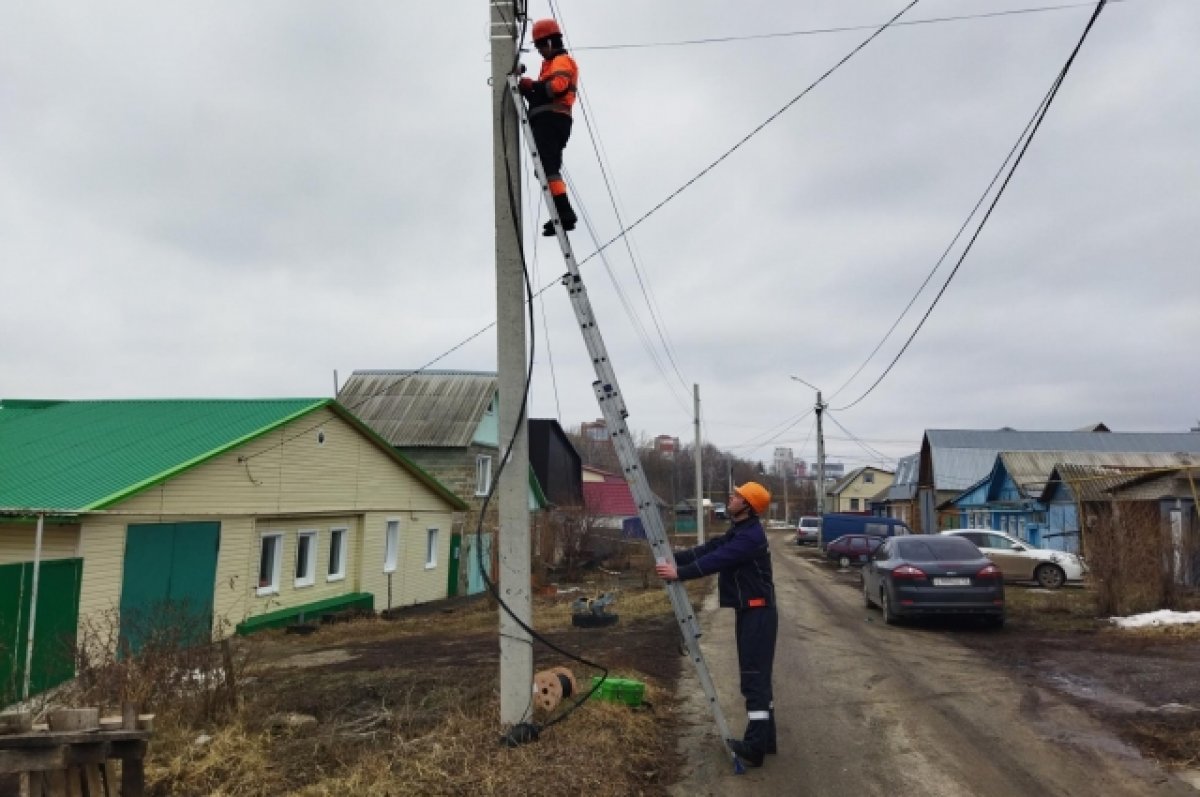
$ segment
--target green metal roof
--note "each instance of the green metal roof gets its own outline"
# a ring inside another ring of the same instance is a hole
[[[437,481],[401,457],[345,409],[330,399],[227,399],[54,401],[0,400],[0,509],[83,511],[103,508],[317,409],[327,406],[459,509],[464,504]]]

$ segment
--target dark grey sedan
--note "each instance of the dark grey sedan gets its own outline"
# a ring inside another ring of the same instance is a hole
[[[915,535],[890,538],[876,550],[862,572],[865,604],[868,608],[877,605],[881,608],[886,622],[891,625],[906,617],[929,615],[977,615],[996,627],[1002,626],[1005,618],[1003,574],[975,545],[962,537],[935,535]]]

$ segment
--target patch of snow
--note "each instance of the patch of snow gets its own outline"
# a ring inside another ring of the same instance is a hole
[[[1161,610],[1152,612],[1124,617],[1113,617],[1108,620],[1119,628],[1139,628],[1200,623],[1200,611],[1184,612],[1169,610]]]

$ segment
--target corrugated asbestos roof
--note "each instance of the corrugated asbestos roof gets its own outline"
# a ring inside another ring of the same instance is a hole
[[[1182,480],[1186,482],[1186,471],[1175,470],[1165,471],[1157,475],[1143,470],[1064,463],[1057,466],[1052,475],[1070,486],[1072,492],[1078,500],[1097,500],[1108,501],[1116,499],[1153,499],[1170,490],[1170,482],[1175,481],[1183,473]],[[1183,487],[1185,494],[1190,491],[1190,485]],[[1200,478],[1200,474],[1193,474],[1193,480]]]
[[[260,435],[287,421],[330,403],[329,399],[239,400],[0,401],[0,507],[82,510],[99,508],[233,445]]]
[[[497,374],[488,372],[438,371],[358,370],[353,373],[339,392],[338,400],[393,446],[432,447],[464,447],[470,444],[481,419],[497,390]]]
[[[1156,468],[1200,464],[1200,454],[1192,455],[1181,453],[1149,453],[1078,451],[1021,452],[1001,452],[999,456],[1010,477],[1027,497],[1039,498],[1055,466],[1064,463],[1077,466],[1096,466],[1125,469],[1136,468]]]
[[[1200,433],[1129,433],[1066,431],[1031,432],[1011,430],[926,430],[925,437],[932,454],[935,489],[961,491],[976,484],[991,471],[999,452],[1078,451],[1121,453],[1200,453]]]
[[[103,508],[325,406],[459,510],[467,506],[446,487],[403,457],[339,404],[328,398],[292,399],[204,399],[68,401],[0,400],[0,511],[49,510],[76,512]]]

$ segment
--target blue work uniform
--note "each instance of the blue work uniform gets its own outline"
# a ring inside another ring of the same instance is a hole
[[[724,534],[692,548],[674,553],[679,580],[690,580],[718,573],[719,606],[735,609],[735,628],[740,674],[740,688],[746,704],[748,723],[744,741],[750,747],[764,753],[775,753],[775,728],[773,708],[772,671],[778,624],[778,618],[769,547],[765,532],[758,518],[752,515],[738,521]]]

